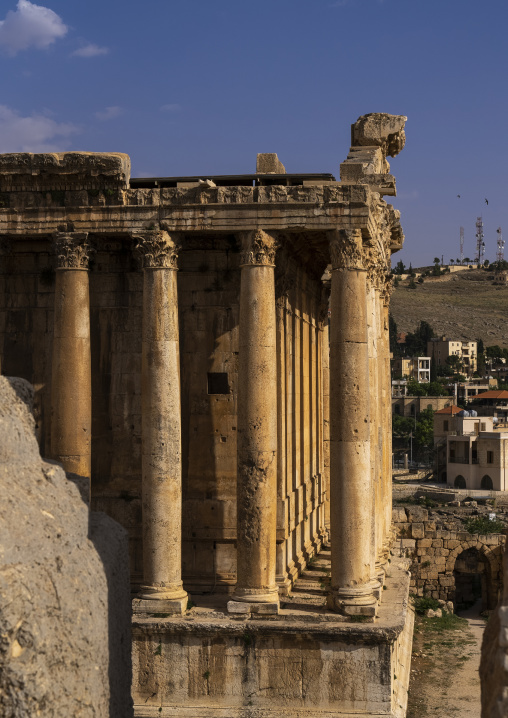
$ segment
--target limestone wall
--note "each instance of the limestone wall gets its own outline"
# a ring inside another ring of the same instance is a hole
[[[501,558],[506,536],[499,534],[478,535],[467,532],[461,522],[449,517],[445,517],[418,506],[394,506],[393,511],[393,521],[401,550],[412,558],[410,590],[419,596],[427,596],[456,603],[458,590],[456,583],[458,573],[475,573],[482,574],[482,585],[481,590],[484,610],[491,610],[495,607],[502,585],[502,573]],[[474,565],[469,568],[466,564],[474,560]],[[463,599],[472,601],[473,595],[470,599],[461,594]]]
[[[0,714],[4,718],[24,716],[103,718],[128,718],[132,713],[131,699],[130,612],[127,544],[124,530],[104,514],[90,513],[78,487],[58,465],[42,461],[33,433],[34,423],[27,406],[32,401],[32,390],[26,381],[0,378],[0,565]]]

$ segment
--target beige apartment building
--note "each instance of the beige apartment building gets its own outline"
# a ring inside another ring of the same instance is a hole
[[[495,417],[464,416],[459,415],[459,408],[453,406],[436,413],[434,420],[434,441],[438,456],[438,477],[446,481],[448,485],[457,488],[505,491],[508,486],[507,468],[508,464],[508,429],[505,423],[498,422]]]
[[[393,376],[413,379],[421,383],[426,383],[430,382],[430,357],[395,357],[393,361]]]
[[[444,336],[431,339],[427,344],[427,352],[431,359],[438,366],[444,366],[448,357],[457,356],[460,360],[462,364],[462,371],[467,374],[471,374],[475,372],[477,368],[477,341],[471,341],[469,342],[457,340],[453,341]]]

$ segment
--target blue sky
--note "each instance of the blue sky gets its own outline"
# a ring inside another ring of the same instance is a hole
[[[508,155],[507,47],[508,3],[504,0],[194,0],[40,0],[40,5],[24,0],[0,0],[0,152],[82,150],[127,152],[132,158],[133,176],[253,173],[257,152],[277,152],[289,172],[332,172],[337,178],[350,144],[350,125],[361,114],[378,111],[407,115],[407,148],[390,162],[400,193],[392,202],[401,210],[406,246],[395,258],[417,266],[444,254],[445,261],[459,256],[459,226],[465,227],[465,256],[474,256],[476,216],[483,215],[487,258],[494,261],[498,225],[508,239],[507,173],[504,164]]]

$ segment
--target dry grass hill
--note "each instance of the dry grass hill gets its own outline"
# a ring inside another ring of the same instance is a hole
[[[427,321],[438,335],[443,334],[451,339],[474,340],[481,338],[486,346],[497,344],[503,347],[508,347],[508,286],[497,286],[492,283],[493,273],[474,268],[438,277],[426,278],[423,284],[416,283],[416,289],[408,289],[409,280],[402,281],[392,294],[391,303],[391,312],[397,324],[398,331],[414,331],[421,320]]]

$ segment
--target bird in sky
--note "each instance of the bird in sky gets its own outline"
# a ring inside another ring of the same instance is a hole
[[[460,198],[462,196],[459,194],[458,193],[457,198]]]
[[[485,198],[485,202],[488,206],[489,203],[487,198]]]

